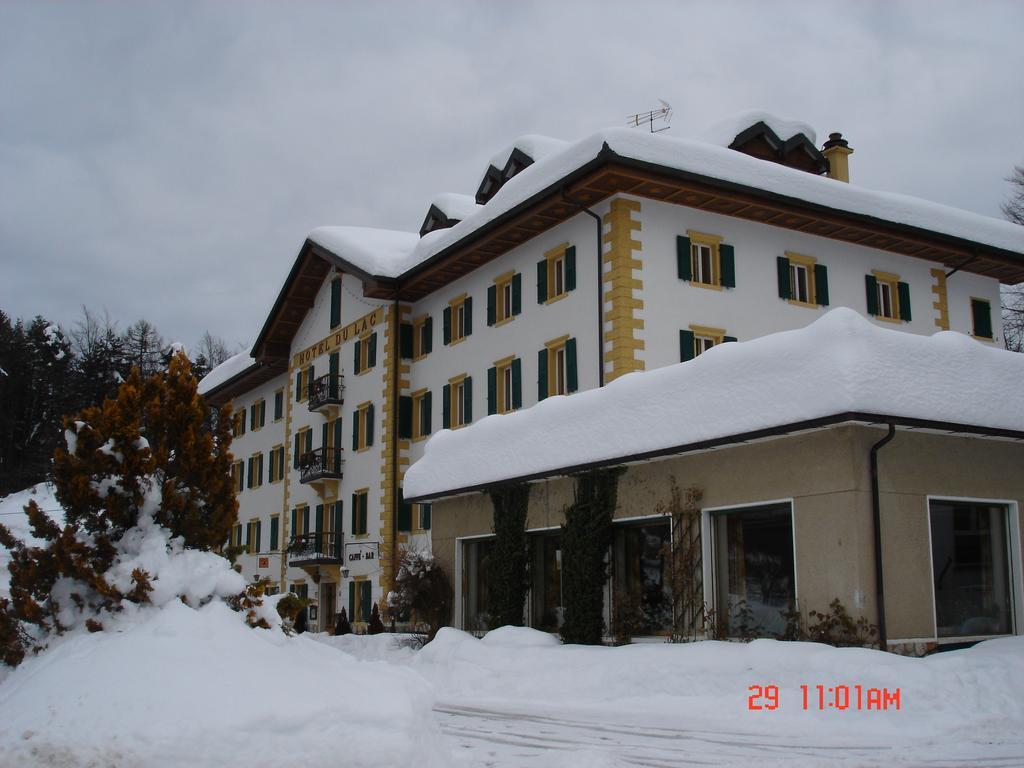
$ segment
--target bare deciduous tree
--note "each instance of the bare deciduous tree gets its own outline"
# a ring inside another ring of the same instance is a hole
[[[1024,352],[1024,283],[1002,288],[1002,317],[1004,329],[1004,340],[1007,349],[1018,352]],[[1012,187],[1011,196],[1001,207],[1004,214],[1009,221],[1024,226],[1024,166],[1018,165],[1007,179]]]

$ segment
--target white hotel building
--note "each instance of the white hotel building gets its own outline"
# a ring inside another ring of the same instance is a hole
[[[421,456],[430,435],[535,404],[541,399],[599,387],[625,374],[686,361],[714,345],[806,326],[830,307],[848,306],[880,325],[922,335],[949,328],[1001,347],[999,283],[1024,282],[1024,230],[1011,224],[900,195],[874,192],[848,183],[848,145],[835,133],[819,150],[811,129],[756,115],[716,145],[623,129],[606,130],[573,144],[535,136],[524,137],[492,161],[473,197],[449,194],[435,198],[419,233],[328,226],[309,233],[250,353],[229,360],[204,379],[200,388],[213,404],[229,402],[240,417],[234,444],[240,515],[233,540],[249,549],[240,559],[246,577],[265,577],[317,600],[319,626],[328,628],[343,604],[358,622],[389,592],[401,547],[431,547],[431,507],[402,501],[402,475]],[[684,407],[701,408],[701,393],[693,391]],[[451,574],[458,590],[466,574]]]

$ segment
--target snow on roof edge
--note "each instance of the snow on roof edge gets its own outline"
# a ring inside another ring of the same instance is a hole
[[[204,396],[208,393],[256,364],[255,360],[248,351],[243,351],[229,358],[214,368],[198,382],[198,392]]]
[[[530,408],[510,414],[490,416],[457,431],[443,430],[429,439],[423,456],[406,471],[404,493],[407,499],[438,497],[465,489],[531,476],[554,475],[571,466],[607,462],[685,445],[847,413],[879,413],[894,417],[954,423],[1024,432],[1024,391],[1014,384],[1024,378],[1024,356],[989,346],[958,333],[946,331],[927,337],[879,327],[852,310],[838,307],[807,327],[716,347],[688,362],[624,376],[599,389],[547,399]],[[690,402],[694,392],[700,392],[703,406],[699,413],[680,404]]]

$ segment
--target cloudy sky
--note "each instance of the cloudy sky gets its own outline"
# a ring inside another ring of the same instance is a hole
[[[670,135],[689,136],[739,111],[757,108],[810,123],[821,137],[840,129],[855,149],[850,176],[864,186],[916,195],[995,217],[1010,188],[1004,177],[1024,159],[1024,2],[849,2],[442,2],[98,2],[50,3],[1,1],[0,6],[0,309],[16,317],[44,316],[73,325],[83,304],[127,324],[145,316],[168,338],[193,345],[206,328],[236,347],[252,343],[308,230],[323,224],[351,224],[417,230],[433,194],[446,191],[473,193],[490,156],[524,132],[577,139],[666,100],[675,108]]]

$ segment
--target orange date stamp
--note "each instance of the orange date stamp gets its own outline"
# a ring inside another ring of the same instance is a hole
[[[804,711],[814,710],[821,711],[877,711],[902,710],[901,688],[874,687],[840,684],[829,686],[800,684],[799,689],[799,698]],[[779,709],[782,701],[779,685],[748,685],[748,711],[770,711]]]

